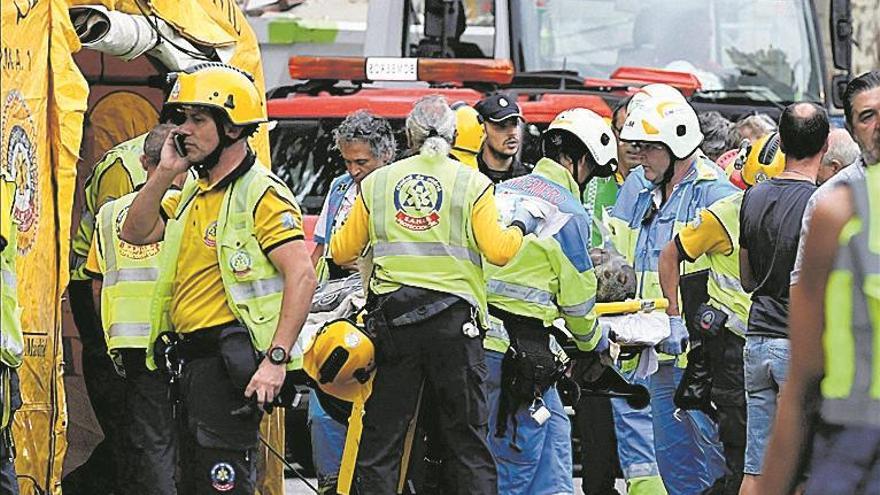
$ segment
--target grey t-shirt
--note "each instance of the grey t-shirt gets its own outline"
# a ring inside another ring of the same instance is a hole
[[[857,161],[846,167],[820,186],[811,197],[807,203],[803,216],[800,237],[795,262],[791,273],[790,282],[791,286],[797,284],[803,257],[805,245],[805,241],[811,220],[812,215],[819,199],[833,189],[839,184],[852,180],[863,178],[865,175],[865,167],[860,157]]]

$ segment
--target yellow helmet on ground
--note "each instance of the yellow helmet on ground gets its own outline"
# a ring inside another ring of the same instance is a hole
[[[369,337],[351,321],[346,319],[338,319],[325,324],[306,347],[303,356],[303,369],[317,384],[325,392],[340,399],[351,402],[362,399],[375,367],[375,348]]]
[[[749,186],[753,186],[760,182],[779,175],[784,170],[785,160],[785,156],[781,150],[779,133],[774,132],[757,140],[751,147],[749,151],[741,172],[743,181]]]
[[[476,157],[482,147],[485,137],[485,131],[480,114],[472,107],[463,102],[455,102],[450,107],[455,111],[456,119],[456,137],[450,153],[463,163],[477,170],[477,162]]]
[[[188,105],[205,106],[219,109],[225,113],[232,124],[240,126],[267,122],[264,98],[255,85],[251,76],[245,72],[227,64],[208,62],[191,67],[187,71],[176,74],[173,86],[165,104],[168,108]]]

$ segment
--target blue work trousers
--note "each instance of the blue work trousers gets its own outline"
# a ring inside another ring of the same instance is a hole
[[[573,493],[573,476],[571,434],[571,425],[555,386],[549,388],[543,397],[543,403],[550,413],[550,417],[541,426],[531,416],[530,405],[521,406],[515,413],[516,429],[513,424],[514,418],[509,418],[505,435],[500,438],[495,435],[498,422],[498,412],[501,390],[501,375],[503,354],[492,351],[485,351],[488,374],[487,388],[489,401],[489,447],[496,461],[498,476],[498,493],[508,495],[545,495]]]
[[[615,417],[615,427],[618,437],[618,451],[623,472],[632,493],[657,493],[656,479],[659,474],[668,493],[672,495],[699,495],[725,473],[723,452],[716,425],[703,412],[678,410],[672,401],[683,371],[670,361],[660,363],[658,371],[641,384],[648,386],[651,393],[651,405],[641,410],[633,410],[624,400],[612,400]],[[639,488],[642,484],[647,485],[644,491]],[[627,378],[634,382],[632,375]]]
[[[649,378],[656,453],[661,475],[670,495],[699,495],[725,473],[725,464],[722,445],[719,440],[717,425],[702,411],[676,411],[673,398],[684,371],[671,362],[660,362],[659,370]]]

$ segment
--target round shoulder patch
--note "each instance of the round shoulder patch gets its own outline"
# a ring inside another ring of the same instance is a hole
[[[219,462],[212,467],[210,471],[210,478],[213,488],[219,491],[224,492],[232,490],[235,486],[235,470],[229,463],[223,462]]]

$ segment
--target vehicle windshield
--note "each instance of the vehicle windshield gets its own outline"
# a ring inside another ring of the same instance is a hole
[[[821,73],[814,30],[814,20],[807,0],[616,0],[522,0],[514,3],[518,18],[524,71],[576,69],[582,77],[608,78],[618,67],[628,66],[659,68],[693,73],[699,79],[704,90],[756,90],[774,101],[819,100]]]

